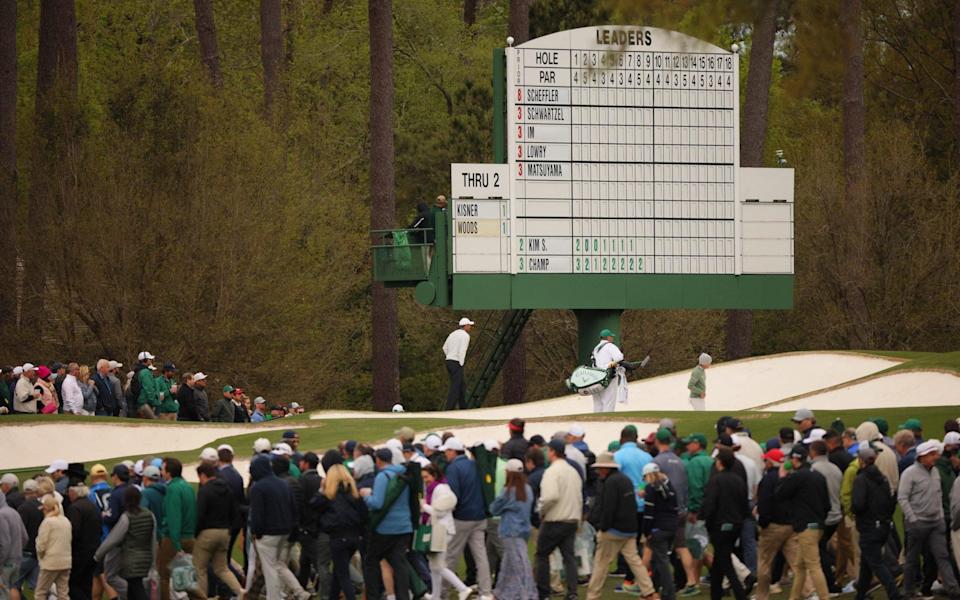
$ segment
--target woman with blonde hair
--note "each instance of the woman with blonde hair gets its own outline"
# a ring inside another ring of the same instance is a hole
[[[331,556],[334,569],[334,575],[331,582],[330,599],[337,599],[342,592],[344,600],[355,600],[355,591],[350,575],[350,559],[361,545],[361,532],[365,531],[368,521],[366,504],[361,499],[355,481],[347,469],[341,464],[333,464],[326,472],[321,492],[312,499],[311,503],[319,515],[321,529],[329,535]]]
[[[46,600],[50,595],[50,588],[55,584],[57,600],[69,600],[69,576],[72,564],[72,524],[63,514],[62,505],[53,494],[46,494],[42,500],[42,507],[44,518],[39,528],[36,540],[36,549],[40,570],[35,595],[36,600]]]
[[[83,409],[90,415],[94,415],[96,411],[98,403],[97,389],[93,381],[91,381],[91,368],[87,365],[80,365],[77,379],[83,398]]]

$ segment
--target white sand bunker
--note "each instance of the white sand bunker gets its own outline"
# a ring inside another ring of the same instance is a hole
[[[875,373],[899,364],[896,360],[851,353],[801,352],[715,364],[707,373],[707,410],[726,411],[743,410],[831,387]],[[541,418],[592,413],[592,398],[574,395],[518,405],[485,408],[470,410],[421,413],[405,413],[404,417],[440,417],[488,420],[506,420],[513,417]],[[616,411],[661,411],[664,415],[693,410],[687,401],[689,370],[630,383],[629,403],[616,405]],[[315,419],[354,418],[396,418],[396,414],[356,411],[320,411],[310,415]]]
[[[85,423],[67,423],[58,421],[50,423],[29,423],[5,425],[0,434],[0,470],[17,469],[49,464],[55,459],[63,458],[73,462],[85,462],[101,460],[105,457],[180,451],[198,448],[216,439],[259,431],[296,428],[288,423],[272,427],[262,425],[253,430],[250,426],[132,424],[95,422]]]
[[[941,372],[925,371],[905,371],[881,376],[862,382],[815,394],[769,407],[768,410],[781,411],[791,411],[803,407],[814,409],[858,409],[900,407],[920,407],[954,405],[960,404],[960,376]]]

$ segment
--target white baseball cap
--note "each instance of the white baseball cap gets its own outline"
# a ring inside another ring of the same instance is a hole
[[[217,447],[218,452],[222,450],[227,450],[231,453],[235,453],[231,445],[227,444],[222,444]]]
[[[500,448],[499,443],[495,440],[491,439],[483,442],[483,445],[488,452],[492,451]]]
[[[202,372],[197,372],[193,377],[194,381],[199,381],[203,380],[207,378],[206,374]]]
[[[394,404],[391,410],[394,413],[401,413],[405,412],[403,407],[402,404],[398,403]]]
[[[524,472],[524,463],[518,459],[512,458],[507,461],[505,467],[506,472],[513,472],[520,473]]]
[[[13,368],[13,375],[17,376],[22,374],[24,370],[22,366],[17,366]]]
[[[936,438],[922,442],[917,448],[916,456],[920,457],[935,452],[940,453],[942,450],[940,442]]]
[[[257,405],[266,404],[266,400],[261,396],[259,396],[254,399],[254,404]]]
[[[582,425],[574,424],[568,430],[568,434],[575,437],[581,437],[585,436],[585,431]]]
[[[659,465],[653,462],[649,462],[642,468],[642,474],[645,476],[652,473],[657,473],[661,471]]]
[[[960,433],[954,431],[946,432],[943,442],[944,445],[960,445]]]
[[[208,447],[203,449],[199,456],[201,460],[210,462],[214,462],[218,460],[218,455],[217,450],[211,447]]]
[[[445,451],[449,450],[458,451],[464,451],[465,449],[463,444],[458,438],[454,437],[450,437],[438,450]]]
[[[20,482],[16,474],[10,473],[5,473],[0,479],[0,484],[4,484],[12,486],[18,486]]]
[[[144,462],[142,458],[135,463],[133,471],[138,475],[142,475],[144,467]]]
[[[289,456],[293,456],[293,451],[290,445],[283,442],[278,442],[280,443],[274,444],[272,453],[278,455]]]
[[[809,444],[815,441],[821,441],[826,433],[827,433],[825,429],[821,428],[816,428],[810,431],[809,436],[802,440],[802,444]]]
[[[466,325],[474,325],[475,323],[467,317],[464,317],[459,320],[459,326],[462,327]]]
[[[61,459],[55,459],[45,471],[48,473],[53,473],[57,471],[65,471],[69,468],[67,460]]]
[[[123,363],[119,362],[115,360],[110,360],[109,363],[109,367],[110,369],[114,369],[123,367]]]
[[[254,452],[258,454],[265,452],[269,452],[272,448],[270,441],[266,438],[259,438],[255,440],[253,446]]]
[[[29,363],[25,363],[22,367],[22,372],[28,372],[26,371],[36,370],[36,368],[33,364],[28,362]]]
[[[152,360],[156,357],[147,351],[143,351],[138,354],[138,359],[139,361],[148,360]]]
[[[438,435],[434,434],[430,434],[425,438],[423,443],[425,447],[431,450],[439,450],[443,444],[442,439]]]

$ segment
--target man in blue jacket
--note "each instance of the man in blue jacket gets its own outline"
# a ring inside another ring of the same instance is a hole
[[[454,572],[468,544],[476,565],[480,599],[491,598],[492,590],[491,573],[485,545],[486,517],[487,509],[483,494],[483,484],[480,473],[474,462],[467,457],[462,442],[455,437],[450,437],[439,450],[444,451],[448,464],[445,474],[449,486],[457,498],[457,505],[453,512],[456,533],[450,538],[447,549],[447,567]]]
[[[387,492],[392,480],[403,475],[405,471],[404,465],[394,465],[392,451],[388,448],[380,448],[375,454],[377,473],[372,488],[366,488],[360,491],[369,511],[386,511],[382,519],[373,530],[367,543],[367,555],[365,563],[365,582],[371,588],[367,593],[367,597],[379,597],[379,591],[374,587],[379,578],[381,560],[387,560],[394,572],[394,581],[383,581],[387,600],[408,599],[409,584],[406,555],[410,548],[413,529],[413,518],[410,512],[410,488],[407,484],[392,503],[388,503]]]
[[[297,600],[307,600],[312,595],[304,590],[297,579],[288,567],[290,546],[287,540],[293,531],[297,510],[290,487],[274,474],[269,456],[257,456],[251,463],[250,472],[253,482],[249,494],[249,530],[254,539],[254,547],[262,568],[267,598],[281,598],[285,588],[292,590]]]

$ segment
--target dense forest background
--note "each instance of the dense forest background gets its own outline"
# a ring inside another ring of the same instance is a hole
[[[440,345],[461,314],[417,305],[410,290],[397,290],[395,334],[375,333],[368,232],[385,200],[396,203],[382,214],[402,226],[411,220],[415,205],[449,189],[449,163],[492,161],[491,51],[520,26],[531,37],[595,23],[649,25],[682,31],[725,47],[742,44],[741,88],[747,90],[755,35],[766,39],[769,83],[752,81],[770,102],[761,116],[748,112],[760,165],[774,166],[778,149],[796,172],[796,290],[792,311],[755,311],[737,352],[727,351],[733,315],[720,311],[627,311],[622,337],[628,359],[653,348],[650,375],[688,367],[701,350],[722,357],[812,349],[956,350],[960,309],[960,4],[950,0],[856,0],[840,3],[805,0],[597,0],[370,0],[168,0],[0,0],[0,364],[94,359],[103,355],[129,363],[140,349],[278,401],[298,400],[312,407],[371,407],[374,372],[391,353],[374,355],[374,345],[398,349],[399,396],[408,409],[439,407],[447,387]],[[576,358],[576,323],[570,311],[536,311],[510,377],[522,377],[526,400],[557,395]],[[371,143],[371,121],[392,127],[394,166],[388,173]],[[493,314],[469,314],[481,325],[470,354],[478,358],[500,316]],[[371,203],[378,182],[393,180],[392,192]],[[392,84],[381,80],[388,59]],[[504,400],[498,386],[487,403]]]

